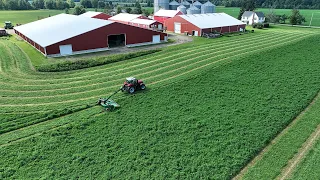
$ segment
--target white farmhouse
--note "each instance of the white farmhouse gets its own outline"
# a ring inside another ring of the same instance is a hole
[[[263,23],[265,21],[265,17],[263,13],[262,12],[246,11],[242,14],[241,21],[247,24],[247,25],[251,25],[255,23]]]

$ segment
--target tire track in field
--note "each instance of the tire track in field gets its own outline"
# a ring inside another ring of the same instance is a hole
[[[311,135],[305,142],[299,150],[297,154],[290,160],[289,161],[287,165],[283,170],[281,174],[276,179],[282,180],[290,178],[290,177],[295,169],[296,169],[297,165],[304,159],[307,154],[311,149],[315,143],[315,141],[319,139],[320,137],[320,125],[318,125],[318,126],[314,132]]]
[[[260,151],[260,153],[256,156],[232,179],[234,180],[238,180],[242,179],[244,175],[248,172],[248,169],[254,166],[257,162],[261,160],[264,155],[268,152],[269,152],[273,145],[279,141],[291,128],[294,125],[301,119],[304,115],[314,104],[320,97],[320,92],[318,92],[318,94],[314,97],[312,101],[296,118],[284,129],[264,148]]]

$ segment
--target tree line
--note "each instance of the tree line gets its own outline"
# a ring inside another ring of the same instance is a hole
[[[266,8],[285,9],[320,9],[320,0],[255,0],[255,6],[259,8]],[[213,1],[216,5],[220,5],[228,7],[241,7],[242,4],[244,0],[213,0]]]
[[[32,3],[29,3],[28,0],[0,0],[0,9],[5,10],[22,10],[41,9],[66,9],[75,7],[75,3],[74,0],[33,0]]]

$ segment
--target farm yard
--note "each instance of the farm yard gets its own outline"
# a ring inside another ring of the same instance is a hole
[[[34,70],[30,58],[34,58],[35,50],[27,48],[14,40],[0,39],[0,118],[0,178],[19,178],[27,179],[36,178],[77,178],[121,179],[134,178],[148,179],[155,178],[196,179],[202,178],[229,179],[235,176],[275,137],[297,117],[311,102],[319,91],[320,68],[318,47],[320,34],[317,30],[274,27],[266,30],[259,30],[254,33],[217,39],[195,38],[193,42],[164,48],[159,52],[125,61],[85,69],[63,72],[38,72]],[[125,77],[134,76],[145,81],[148,89],[134,95],[118,94],[114,98],[122,107],[114,112],[105,112],[94,104],[98,98],[112,94],[122,83]],[[275,169],[262,171],[270,174],[261,177],[277,177],[286,163],[300,146],[309,136],[320,122],[306,113],[305,121],[300,121],[294,125],[302,138],[294,138],[295,144],[291,151],[285,151],[280,154],[280,166],[274,165]],[[269,162],[266,157],[243,176],[256,180],[260,175],[253,172]],[[318,113],[317,105],[309,110]]]

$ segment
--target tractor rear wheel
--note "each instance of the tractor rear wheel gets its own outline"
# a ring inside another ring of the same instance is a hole
[[[129,89],[129,93],[131,93],[131,94],[135,92],[135,88],[134,87],[130,87]]]
[[[140,86],[141,90],[145,90],[146,87],[145,84],[141,84]]]

